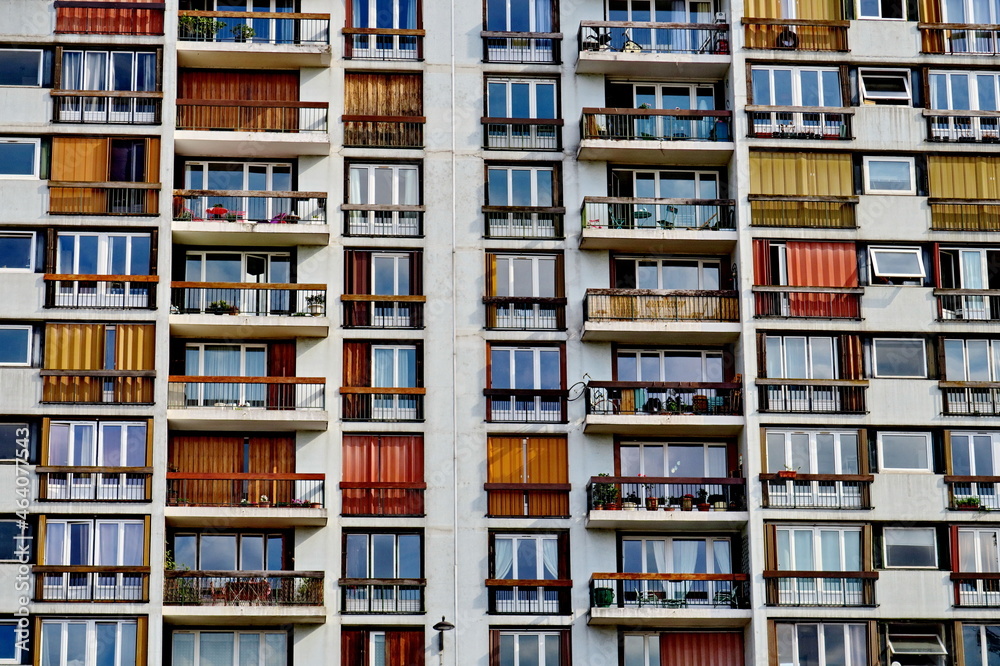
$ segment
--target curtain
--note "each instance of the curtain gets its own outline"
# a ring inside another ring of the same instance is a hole
[[[228,632],[201,632],[199,636],[200,658],[200,666],[214,666],[220,664],[233,664],[235,648],[234,642],[235,634]]]
[[[494,577],[498,579],[511,579],[513,574],[513,550],[514,538],[501,538],[497,537],[495,541],[495,572]]]
[[[421,483],[424,477],[423,437],[403,435],[396,436],[344,435],[343,440],[343,482]],[[348,515],[419,515],[423,513],[423,493],[402,489],[361,489],[343,490],[343,514]]]
[[[976,199],[986,199],[991,200],[1000,199],[1000,158],[991,156],[941,155],[928,155],[929,196],[933,198]]]
[[[419,173],[417,168],[400,168],[397,170],[398,186],[398,199],[397,203],[400,205],[419,205]]]
[[[98,523],[97,528],[99,533],[100,547],[95,564],[97,566],[120,566],[125,564],[118,561],[118,542],[120,529],[125,527],[117,523]]]
[[[555,580],[559,578],[559,573],[558,540],[554,538],[546,538],[542,540],[543,571],[542,578],[546,580]]]
[[[155,369],[155,326],[140,324],[118,324],[115,330],[115,354],[114,365],[115,369],[124,371],[131,370],[145,371]],[[154,382],[151,377],[120,377],[115,380],[115,402],[136,403],[152,403]]]
[[[394,387],[396,383],[394,376],[394,371],[396,364],[396,358],[397,350],[402,357],[402,350],[379,348],[373,350],[373,386],[380,387]]]
[[[551,9],[550,0],[535,0],[535,32],[552,32]]]
[[[109,149],[110,139],[103,137],[54,137],[52,141],[52,157],[51,180],[69,182],[102,182],[108,180],[109,172]],[[84,213],[105,214],[107,210],[107,191],[90,188],[57,188],[50,188],[50,210],[54,213]]]
[[[64,51],[62,63],[62,76],[61,87],[65,90],[82,90],[83,83],[82,68],[83,53],[78,51]]]
[[[488,464],[487,483],[524,483],[525,477],[522,437],[488,437],[487,448],[487,458]],[[523,492],[505,491],[488,491],[488,514],[492,516],[524,516],[523,499]]]

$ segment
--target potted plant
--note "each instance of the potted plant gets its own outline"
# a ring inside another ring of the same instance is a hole
[[[594,510],[611,510],[612,506],[617,502],[618,496],[618,489],[614,484],[610,483],[599,482],[594,484],[592,490],[592,500]],[[609,473],[600,473],[598,477],[609,477]]]
[[[179,30],[181,39],[205,41],[211,41],[215,38],[216,34],[226,26],[224,22],[216,20],[211,17],[203,17],[183,16],[178,19]]]
[[[955,507],[960,510],[973,511],[981,509],[981,501],[979,497],[975,496],[960,498],[955,500]]]
[[[596,607],[605,608],[610,606],[614,601],[614,589],[609,587],[599,587],[594,589],[594,604]]]
[[[658,504],[658,498],[652,494],[655,489],[655,484],[643,482],[642,485],[645,492],[645,509],[651,511],[656,511]],[[639,474],[638,476],[644,478],[646,474]]]
[[[247,42],[255,36],[255,31],[253,27],[245,24],[240,24],[232,27],[231,31],[232,31],[236,42]]]
[[[622,508],[624,510],[637,510],[640,501],[638,495],[634,493],[628,495],[623,499]]]
[[[708,495],[707,500],[712,506],[715,511],[725,511],[728,509],[728,505],[723,494],[719,494]]]
[[[667,505],[664,507],[666,511],[675,511],[679,509],[681,504],[681,498],[678,496],[672,496],[667,499]]]
[[[321,316],[325,310],[325,294],[314,294],[305,298],[309,313],[315,316]]]
[[[665,510],[670,510],[671,508],[668,503],[666,498],[661,496],[657,498],[657,504]]]
[[[250,506],[248,499],[244,498],[240,500],[240,506],[244,508]]]
[[[793,479],[797,477],[798,468],[794,469],[786,465],[783,469],[777,472],[778,477],[784,479]]]
[[[265,508],[269,508],[271,506],[271,502],[267,495],[260,495],[258,506]]]
[[[692,511],[693,509],[694,496],[691,494],[684,494],[680,499],[680,505],[682,511]]]
[[[211,314],[221,315],[229,313],[233,307],[226,300],[218,300],[210,303],[205,309],[206,313]]]
[[[307,506],[308,504],[305,500],[296,498],[291,500],[291,506],[297,508],[302,508]]]
[[[698,491],[697,496],[697,506],[699,511],[706,512],[710,510],[712,505],[707,501],[708,497],[707,491],[703,488]]]

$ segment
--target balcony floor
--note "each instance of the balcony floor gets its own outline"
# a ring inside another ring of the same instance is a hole
[[[324,431],[328,429],[329,415],[326,410],[276,410],[220,408],[204,407],[206,408],[167,409],[168,426],[173,430],[196,430],[216,432],[263,431],[280,432],[309,431]]]
[[[314,337],[323,338],[329,334],[330,320],[327,316],[313,317],[231,315],[199,314],[170,314],[169,319],[171,335],[180,337],[241,338],[251,339],[266,338]]]
[[[601,415],[589,414],[585,418],[584,432],[588,434],[617,434],[641,436],[653,436],[657,435],[718,437],[735,436],[744,428],[745,420],[743,416],[712,416],[687,414],[673,415]]]
[[[634,322],[626,321],[588,321],[584,323],[582,338],[585,342],[613,342],[627,340],[631,343],[644,344],[721,344],[737,342],[742,331],[740,323],[731,322],[724,323],[712,322],[663,320]]]
[[[258,158],[290,158],[309,155],[328,156],[330,151],[330,141],[329,134],[325,132],[259,132],[237,131],[195,130],[176,130],[175,135],[175,150],[177,154],[197,155],[207,157],[231,157],[236,154],[249,159]]]
[[[581,51],[576,67],[576,74],[634,75],[637,71],[642,71],[652,77],[695,79],[718,79],[724,77],[732,64],[732,55],[680,53],[626,53],[614,51]]]
[[[705,605],[673,609],[649,607],[609,608],[591,608],[588,620],[588,625],[622,625],[652,627],[690,627],[709,628],[738,627],[746,626],[751,620],[752,612],[748,609],[734,609]]]
[[[183,506],[167,505],[164,512],[166,522],[173,527],[197,527],[211,524],[235,528],[275,528],[289,526],[325,526],[328,521],[328,511],[324,508],[319,509],[282,507],[278,508],[203,506]]]
[[[252,247],[281,245],[325,246],[329,244],[331,229],[330,224],[279,224],[201,221],[172,221],[171,226],[173,241],[177,243],[219,246],[233,246],[238,245]]]
[[[325,622],[327,611],[325,606],[225,606],[220,605],[210,606],[188,606],[163,604],[163,621],[175,625],[234,626],[251,625],[321,624]]]
[[[264,44],[225,42],[216,43],[178,40],[177,45],[178,66],[185,67],[288,69],[323,67],[329,66],[332,58],[332,50],[329,44]]]
[[[686,512],[678,510],[673,511],[617,510],[612,511],[602,510],[592,510],[588,513],[586,527],[591,528],[624,529],[644,529],[667,530],[672,528],[702,530],[742,528],[748,520],[748,513],[744,511],[715,511],[703,512],[695,510]]]
[[[668,164],[682,166],[690,165],[721,166],[727,165],[732,157],[735,143],[720,141],[641,140],[584,139],[580,143],[577,158],[581,160],[624,162],[632,164]]]

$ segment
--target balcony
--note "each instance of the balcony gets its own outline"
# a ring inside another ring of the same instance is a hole
[[[196,11],[180,10],[178,14],[178,62],[183,67],[280,67],[287,68],[327,66],[330,61],[330,15],[319,13],[220,11]]]
[[[569,497],[572,486],[568,483],[510,483],[488,482],[483,485],[487,495],[488,505],[487,516],[495,518],[570,518]]]
[[[195,222],[265,223],[278,224],[327,224],[327,192],[285,191],[201,190],[174,190],[173,217],[174,221]]]
[[[749,194],[748,198],[751,205],[751,225],[763,227],[823,228],[852,229],[857,228],[856,211],[859,197],[853,196],[782,196]]]
[[[954,590],[954,599],[953,603],[955,607],[980,608],[1000,608],[1000,573],[966,572],[951,572],[950,577]]]
[[[486,307],[486,317],[485,328],[489,330],[548,330],[553,331],[566,330],[565,311],[568,299],[553,297],[523,297],[508,296],[504,297],[486,297],[482,300]]]
[[[424,418],[424,399],[427,389],[420,387],[395,388],[391,387],[341,387],[342,401],[342,420],[347,421],[410,422],[422,422]]]
[[[612,624],[683,627],[732,627],[745,625],[750,621],[749,600],[749,578],[747,574],[667,573],[593,573],[590,582],[590,624]]]
[[[741,478],[630,477],[598,476],[590,478],[587,489],[588,514],[587,527],[614,529],[669,529],[674,527],[684,529],[702,529],[739,528],[747,523],[746,489],[745,480]],[[614,498],[611,503],[605,504],[610,498]]]
[[[769,606],[822,607],[872,607],[876,606],[875,595],[875,582],[880,574],[876,571],[774,571],[764,570],[763,575],[765,580],[766,602]]]
[[[365,579],[343,578],[338,581],[341,591],[341,614],[421,614],[425,613],[424,598],[426,583],[425,579]]]
[[[342,496],[342,516],[379,517],[421,517],[425,515],[424,502],[426,483],[420,482],[387,482],[366,481],[362,482],[343,482],[339,484]]]
[[[673,435],[729,436],[738,434],[744,425],[741,382],[628,382],[590,381],[586,388],[586,409],[585,433],[648,435],[669,433]]]
[[[325,408],[325,378],[285,377],[218,377],[170,376],[168,391],[168,419],[172,428],[186,430],[232,430],[269,431],[326,430],[328,417]]]
[[[693,342],[717,344],[736,341],[740,336],[738,293],[734,291],[701,291],[614,289],[588,289],[586,293],[583,337],[584,341],[602,341],[611,342],[626,339],[639,343],[674,343]]]
[[[85,370],[54,370],[42,369],[39,374],[42,378],[42,403],[51,404],[107,404],[130,405],[153,405],[153,390],[155,371]]]
[[[585,197],[582,205],[583,229],[580,244],[581,249],[647,251],[652,243],[662,252],[689,251],[695,246],[705,254],[729,254],[735,245],[735,201],[728,200],[659,198]]]
[[[426,207],[422,205],[345,204],[341,204],[341,209],[344,213],[344,235],[350,237],[374,237],[419,238],[423,237],[423,218]]]
[[[80,309],[149,310],[156,309],[156,288],[159,280],[158,276],[140,275],[79,275],[45,274],[43,278],[45,286],[45,295],[44,306],[48,308],[69,309]]]
[[[35,565],[32,569],[34,575],[34,602],[149,602],[149,578],[150,568],[146,566],[91,566]]]
[[[756,382],[758,390],[758,408],[760,412],[795,413],[867,414],[866,402],[867,380],[803,379],[768,379],[758,378]]]
[[[581,124],[581,143],[578,155],[580,160],[619,161],[662,164],[664,151],[671,150],[671,163],[687,165],[726,165],[734,150],[730,129],[731,112],[722,110],[686,110],[594,108],[584,108]]]
[[[992,144],[1000,143],[1000,111],[960,111],[924,109],[923,114],[927,124],[927,141],[934,142],[946,142]]]
[[[916,24],[921,36],[921,53],[956,55],[995,55],[1000,53],[1000,43],[998,39],[1000,25],[990,24],[930,23],[921,22]]]
[[[490,239],[528,239],[532,240],[549,239],[555,240],[564,238],[563,226],[565,211],[565,207],[521,206],[482,206],[485,219],[484,237]]]
[[[152,183],[126,182],[77,182],[49,181],[49,215],[152,216],[159,215],[159,205],[160,185]]]
[[[253,145],[257,155],[279,158],[329,154],[328,119],[328,102],[278,101],[177,99],[175,146],[177,154],[230,157],[242,146]]]
[[[993,232],[1000,231],[1000,200],[973,200],[939,199],[930,198],[928,202],[931,213],[931,229],[945,231],[978,231]]]
[[[996,511],[1000,509],[1000,477],[992,476],[945,476],[944,480],[948,494],[948,508],[952,510],[973,511]]]
[[[424,29],[366,28],[346,27],[341,30],[345,38],[344,47],[344,59],[396,61],[423,61],[423,40],[426,34]]]
[[[992,416],[1000,416],[1000,382],[976,382],[940,381],[939,386],[941,390],[942,402],[942,415],[947,416],[970,416],[975,417]]]
[[[157,125],[161,124],[163,92],[148,91],[96,91],[52,90],[51,94],[53,101],[53,123],[94,124]]]
[[[852,125],[854,112],[851,108],[838,108],[747,105],[746,109],[748,120],[748,137],[753,138],[763,138],[787,140],[850,140],[854,138]]]
[[[326,307],[326,284],[310,284],[226,283],[221,282],[172,282],[170,323],[172,333],[189,336],[235,336],[235,328],[262,327],[240,332],[239,337],[257,338],[277,335],[291,337],[322,337],[328,334],[329,324]]]
[[[350,329],[372,328],[377,329],[422,329],[424,325],[424,308],[427,296],[419,295],[397,295],[393,296],[354,294],[342,294],[341,298],[343,309],[343,327]]]
[[[56,11],[56,23],[54,33],[62,34],[135,35],[159,36],[164,34],[164,2],[116,2],[112,0],[57,0],[54,4]]]
[[[483,42],[483,62],[490,63],[538,64],[561,64],[561,33],[525,32],[481,31]]]
[[[482,117],[481,121],[484,127],[484,148],[495,150],[526,151],[558,151],[562,149],[562,128],[564,124],[563,119],[525,118],[498,118]]]
[[[38,500],[43,501],[99,502],[151,502],[151,487],[152,467],[114,467],[60,466],[39,466],[34,469],[39,481]]]
[[[487,613],[491,615],[569,615],[572,611],[571,606],[572,580],[535,580],[485,579],[488,597],[488,606]]]
[[[759,476],[762,487],[762,504],[763,508],[792,509],[864,510],[872,508],[871,495],[871,485],[875,477],[870,475],[801,474],[794,473],[763,474]]]
[[[164,585],[164,605],[252,607],[323,606],[324,572],[276,571],[245,572],[241,571],[202,571],[166,570]]]
[[[568,391],[560,389],[530,389],[488,388],[483,390],[486,398],[486,421],[492,423],[567,423],[567,403]]]
[[[956,321],[989,322],[1000,321],[1000,290],[935,289],[934,293],[937,303],[938,321]]]
[[[342,119],[344,127],[344,146],[358,148],[422,149],[424,144],[424,132],[425,116],[393,116],[343,115]]]
[[[578,36],[580,52],[576,72],[582,74],[629,75],[638,69],[671,78],[722,78],[731,63],[729,25],[725,23],[677,23],[602,21],[581,21]]]
[[[268,509],[290,508],[295,509],[322,509],[325,503],[325,474],[200,473],[167,472],[167,498],[169,506],[232,507]]]
[[[861,320],[861,300],[865,288],[802,287],[782,286],[753,286],[756,318],[808,318]]]
[[[846,20],[790,19],[754,18],[744,17],[742,21],[745,30],[744,47],[748,49],[772,49],[782,51],[823,51],[848,52],[848,29],[851,23]]]

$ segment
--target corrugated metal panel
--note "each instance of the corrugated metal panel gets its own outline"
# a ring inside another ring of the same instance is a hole
[[[695,633],[663,633],[660,637],[661,664],[672,666],[743,666],[744,657],[743,634],[738,632],[711,632]]]

